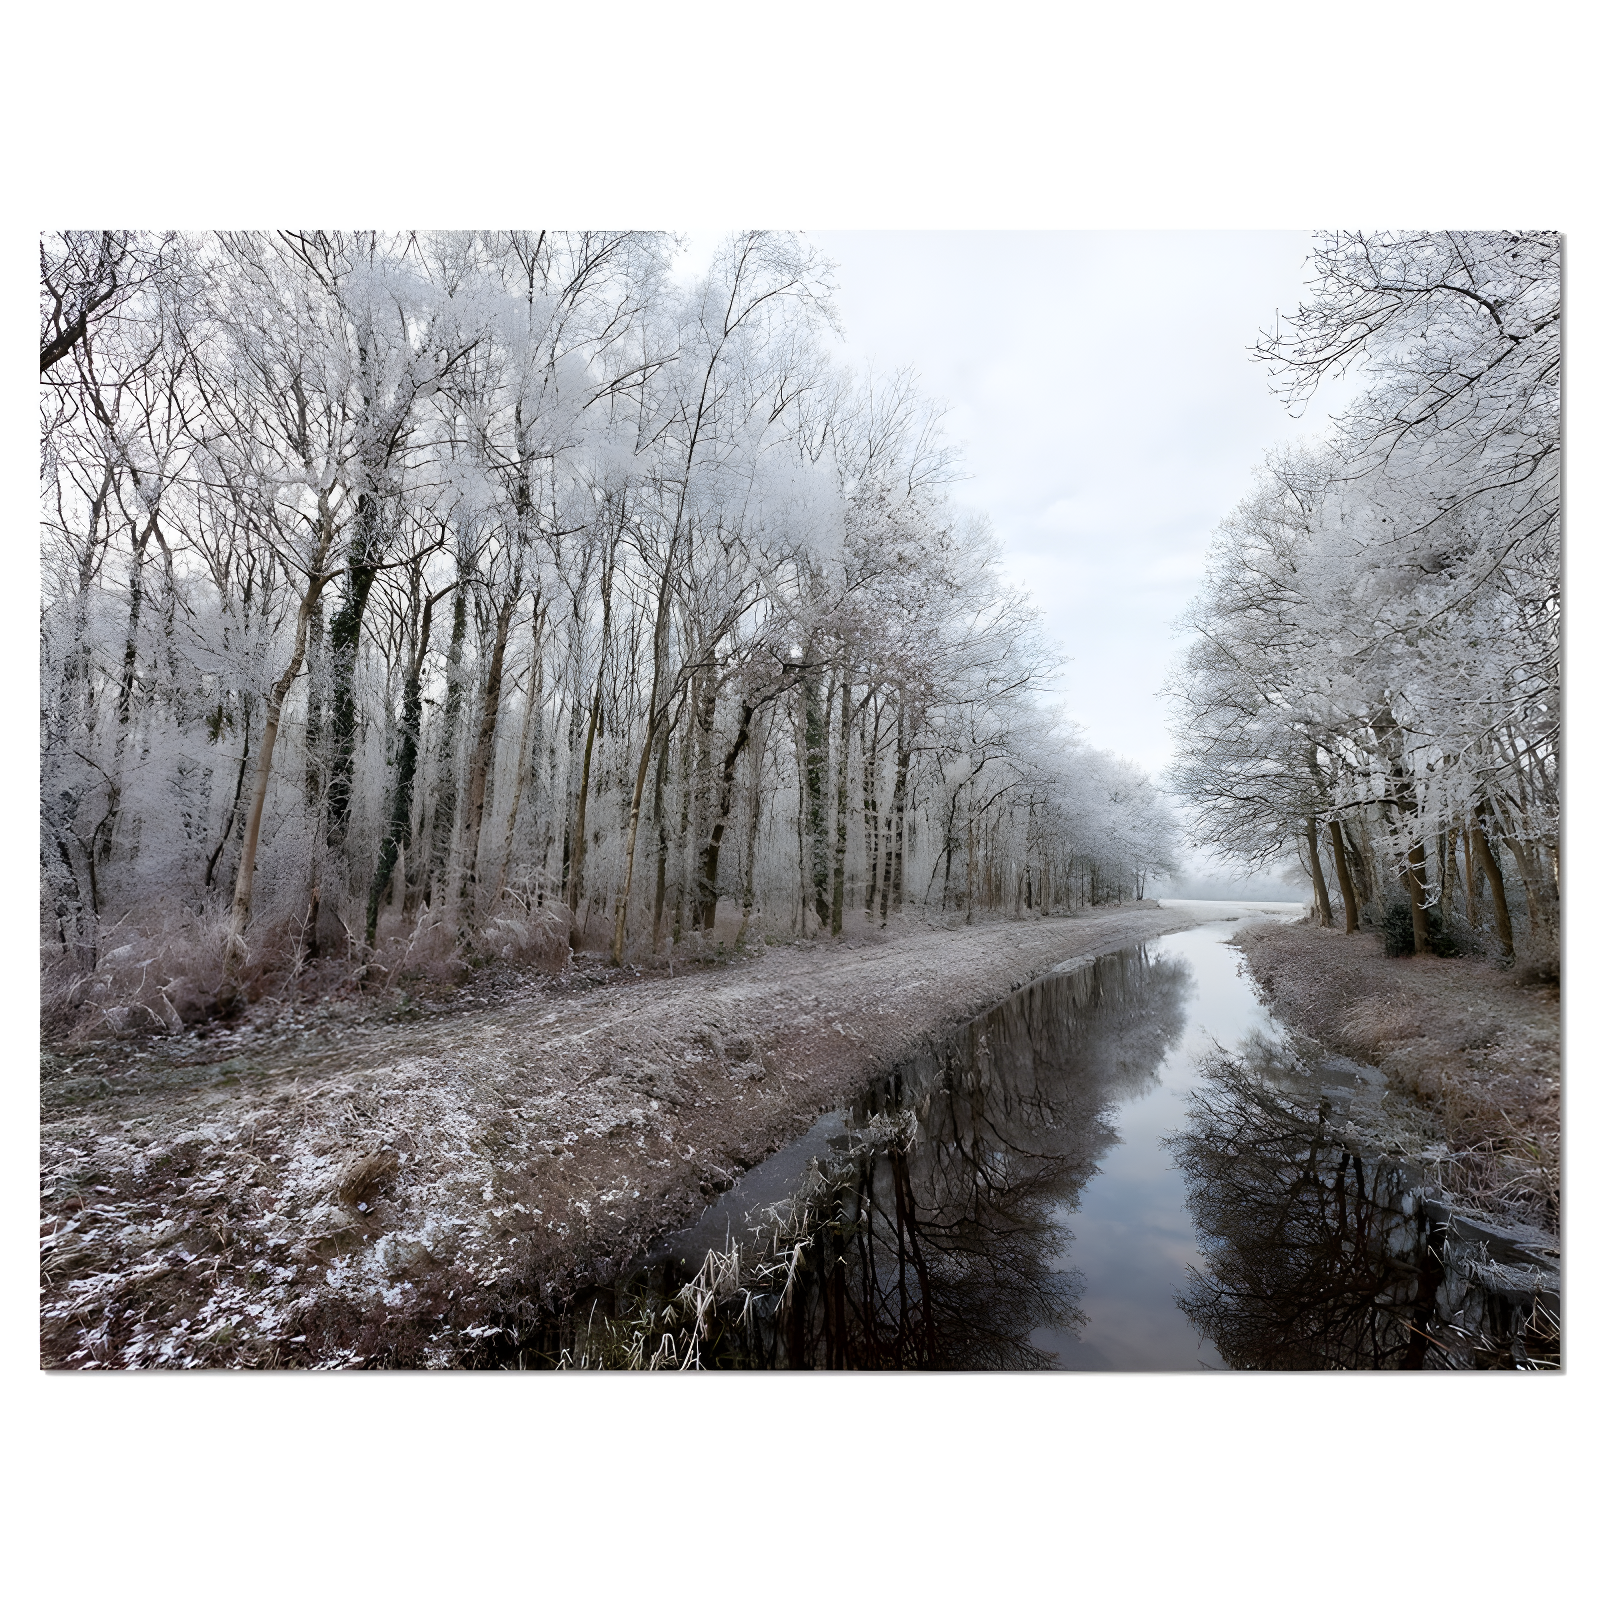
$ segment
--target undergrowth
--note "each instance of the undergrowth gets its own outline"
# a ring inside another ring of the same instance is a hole
[[[230,961],[227,915],[161,908],[136,925],[128,918],[102,932],[99,951],[87,971],[80,957],[48,942],[41,948],[41,1036],[46,1045],[70,1048],[96,1040],[171,1035],[237,1020],[248,1011],[344,1000],[377,1007],[402,1006],[416,996],[450,994],[490,967],[514,973],[560,971],[572,961],[565,906],[532,906],[509,901],[475,929],[427,908],[408,924],[396,914],[381,923],[374,949],[346,937],[314,951],[304,919],[260,918]]]

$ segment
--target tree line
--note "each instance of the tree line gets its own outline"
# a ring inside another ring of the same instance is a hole
[[[796,235],[730,236],[697,281],[674,272],[675,239],[630,232],[57,234],[41,238],[41,917],[47,953],[79,974],[138,955],[157,929],[224,939],[233,964],[342,955],[379,969],[428,928],[463,955],[501,956],[551,935],[623,960],[724,934],[718,908],[765,933],[840,935],[848,909],[880,927],[898,915],[1025,915],[1142,894],[1149,876],[1171,867],[1171,815],[1141,771],[1087,746],[1037,699],[1055,663],[1029,604],[1000,581],[993,538],[947,499],[959,467],[911,373],[856,375],[832,358],[831,268]]]
[[[1523,948],[1549,956],[1559,942],[1561,521],[1560,494],[1561,241],[1549,233],[1339,233],[1318,237],[1309,300],[1257,346],[1290,403],[1304,403],[1325,377],[1355,369],[1362,385],[1324,442],[1270,453],[1251,492],[1216,532],[1201,593],[1184,618],[1193,638],[1168,688],[1179,704],[1174,786],[1190,806],[1200,841],[1255,864],[1299,854],[1324,926],[1341,899],[1346,930],[1387,921],[1391,944],[1423,951],[1478,945],[1509,960]]]

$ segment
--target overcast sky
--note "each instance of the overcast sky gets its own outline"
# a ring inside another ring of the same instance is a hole
[[[1326,422],[1327,402],[1298,422],[1268,392],[1266,370],[1245,356],[1258,331],[1299,300],[1311,238],[1296,233],[821,233],[807,236],[838,264],[839,303],[851,364],[917,368],[928,391],[948,404],[947,433],[962,451],[969,478],[955,490],[961,504],[990,516],[1012,581],[1030,591],[1071,660],[1064,679],[1066,706],[1093,742],[1160,770],[1170,758],[1165,702],[1157,696],[1175,649],[1173,620],[1196,589],[1211,530],[1249,487],[1251,469],[1271,442],[1311,434]]]

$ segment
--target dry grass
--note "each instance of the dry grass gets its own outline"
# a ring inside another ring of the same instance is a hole
[[[1440,1184],[1479,1208],[1556,1232],[1560,1213],[1560,994],[1553,985],[1520,981],[1532,972],[1505,973],[1483,960],[1424,957],[1386,959],[1374,937],[1340,934],[1302,923],[1246,928],[1236,937],[1264,994],[1289,1023],[1331,1048],[1382,1067],[1392,1086],[1415,1102],[1410,1154],[1433,1166]]]
[[[490,969],[504,982],[523,974],[559,971],[570,962],[565,906],[536,906],[509,896],[481,926],[468,931],[451,919],[427,910],[409,923],[393,912],[380,924],[375,950],[364,950],[341,934],[312,958],[303,921],[262,919],[252,926],[244,957],[228,966],[226,916],[154,909],[139,926],[125,920],[104,934],[96,967],[87,973],[57,944],[41,950],[41,1033],[46,1045],[74,1048],[100,1040],[173,1036],[246,1020],[265,1026],[287,1011],[317,1005],[381,1012],[420,996],[440,1000]]]

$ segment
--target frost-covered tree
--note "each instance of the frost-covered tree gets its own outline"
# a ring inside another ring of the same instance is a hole
[[[1553,236],[1509,234],[1333,235],[1318,248],[1314,297],[1263,351],[1295,397],[1304,398],[1322,375],[1355,364],[1368,381],[1323,446],[1271,456],[1253,493],[1217,531],[1202,592],[1185,619],[1195,637],[1169,689],[1179,699],[1177,789],[1189,802],[1199,840],[1256,864],[1297,849],[1311,874],[1319,914],[1331,921],[1331,898],[1319,849],[1327,844],[1350,932],[1364,904],[1379,916],[1394,892],[1410,906],[1414,947],[1429,949],[1431,918],[1492,937],[1511,956],[1517,921],[1542,946],[1558,933],[1560,530],[1559,477],[1559,246]]]
[[[1040,715],[1035,698],[1052,666],[1030,607],[999,582],[994,542],[946,501],[955,461],[910,373],[857,377],[829,359],[830,269],[800,238],[758,231],[729,237],[698,283],[673,278],[671,238],[632,232],[283,233],[51,236],[42,249],[41,909],[49,959],[72,971],[80,999],[175,1026],[244,985],[305,980],[324,968],[388,983],[397,972],[571,946],[634,955],[765,930],[840,934],[847,916],[1031,914],[1136,894],[1170,856],[1170,820],[1147,783]]]

